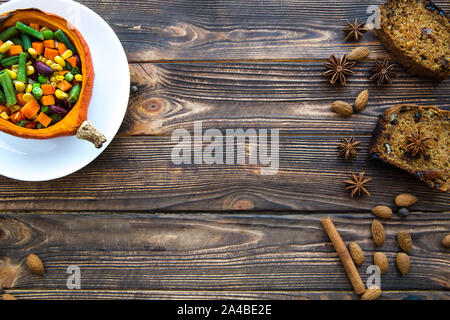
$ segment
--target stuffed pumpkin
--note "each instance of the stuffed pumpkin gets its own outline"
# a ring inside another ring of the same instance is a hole
[[[78,30],[62,17],[36,9],[22,9],[0,15],[0,130],[9,134],[24,138],[37,139],[46,139],[56,137],[73,135],[91,142],[99,149],[106,140],[105,137],[87,122],[87,113],[92,93],[94,78],[93,64],[88,45]]]

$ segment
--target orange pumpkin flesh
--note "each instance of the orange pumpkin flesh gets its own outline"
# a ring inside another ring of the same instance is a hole
[[[81,70],[83,75],[82,88],[78,102],[73,107],[70,111],[62,120],[47,128],[41,129],[30,129],[18,126],[6,120],[0,118],[0,130],[9,134],[23,138],[38,139],[46,139],[55,137],[75,135],[83,122],[87,120],[87,113],[92,93],[95,74],[94,73],[92,59],[88,46],[81,34],[77,29],[63,18],[57,15],[51,13],[47,13],[37,9],[22,9],[0,15],[0,32],[14,25],[19,21],[28,25],[32,23],[38,24],[42,27],[46,27],[54,31],[61,29],[76,48],[81,62]]]

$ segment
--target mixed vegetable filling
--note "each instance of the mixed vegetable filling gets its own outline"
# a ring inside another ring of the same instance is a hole
[[[82,86],[83,76],[81,72],[81,62],[74,46],[67,37],[60,29],[53,31],[46,27],[41,27],[37,24],[31,23],[27,25],[17,21],[16,25],[0,32],[0,118],[11,122],[18,126],[33,129],[41,129],[51,126],[64,118],[79,99]]]

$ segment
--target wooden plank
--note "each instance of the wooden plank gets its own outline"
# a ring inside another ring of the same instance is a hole
[[[192,129],[194,121],[203,121],[203,128],[273,128],[280,129],[282,133],[294,133],[371,134],[378,117],[388,105],[403,103],[413,103],[425,105],[436,105],[444,109],[450,110],[450,80],[438,82],[411,77],[398,66],[399,74],[391,86],[377,87],[369,78],[370,74],[369,70],[374,62],[365,62],[357,65],[354,76],[350,78],[348,87],[343,88],[330,86],[322,74],[324,70],[323,62],[306,62],[304,63],[271,63],[135,64],[130,65],[132,84],[138,86],[139,92],[131,94],[128,112],[120,132],[124,135],[166,135],[178,128]],[[364,111],[349,118],[342,118],[331,110],[331,103],[336,100],[344,100],[352,104],[358,93],[369,88],[370,98],[368,106]]]
[[[362,1],[342,0],[338,2],[331,0],[322,0],[318,2],[303,0],[271,0],[251,1],[231,0],[227,1],[211,0],[194,1],[186,0],[167,0],[163,2],[156,0],[141,0],[130,2],[118,0],[99,1],[95,0],[82,0],[81,2],[101,15],[112,27],[122,41],[130,61],[205,60],[276,59],[325,59],[332,53],[342,54],[360,45],[368,46],[374,53],[373,57],[387,56],[386,52],[373,33],[366,34],[360,42],[344,42],[345,35],[342,29],[345,25],[344,19],[352,19],[356,17],[365,22],[370,15],[366,12],[370,5],[381,5],[385,0],[366,0]],[[445,0],[434,1],[450,13],[450,3]]]
[[[275,175],[261,175],[261,169],[269,166],[257,165],[196,164],[176,165],[171,160],[172,148],[177,144],[168,137],[117,137],[108,149],[90,165],[75,174],[55,181],[36,183],[16,181],[0,177],[0,210],[89,210],[164,210],[168,211],[211,210],[223,211],[236,210],[268,211],[273,210],[343,211],[348,210],[364,212],[379,204],[392,205],[395,194],[408,191],[416,194],[420,200],[413,210],[436,211],[449,211],[450,199],[449,194],[435,191],[408,174],[375,160],[370,160],[366,152],[370,137],[357,137],[362,143],[362,150],[358,159],[351,161],[341,160],[337,155],[337,137],[286,136],[280,137],[279,160],[279,172]],[[364,171],[375,180],[367,186],[373,196],[351,199],[344,183],[351,173]]]
[[[271,291],[260,292],[256,291],[177,291],[133,290],[116,291],[112,290],[66,290],[61,289],[57,290],[9,290],[8,293],[12,294],[20,300],[38,299],[41,300],[100,300],[123,299],[144,300],[148,299],[153,300],[210,300],[214,299],[227,300],[334,300],[356,300],[360,297],[350,291],[334,292],[288,291],[283,292]],[[439,291],[384,291],[380,299],[381,300],[449,300],[450,296],[449,292]]]
[[[31,276],[27,271],[21,273],[16,289],[66,289],[67,269],[69,265],[78,265],[81,271],[81,288],[85,290],[179,290],[198,291],[211,290],[274,291],[297,290],[320,291],[351,290],[350,283],[336,253],[322,228],[319,220],[328,214],[262,215],[225,215],[205,214],[173,215],[117,214],[96,212],[92,214],[4,214],[0,215],[1,249],[2,255],[11,258],[13,262],[21,260],[31,252],[38,254],[44,262],[47,272],[44,277]],[[380,248],[376,248],[370,234],[370,227],[373,216],[369,213],[331,215],[345,242],[357,241],[366,253],[366,261],[359,269],[364,282],[367,278],[366,269],[372,263],[372,255],[375,250],[385,252],[388,257],[390,265],[388,273],[381,278],[382,290],[445,290],[449,288],[450,270],[450,252],[441,246],[441,240],[450,229],[450,215],[426,212],[414,214],[403,220],[397,217],[383,222],[386,230],[386,243]],[[394,264],[396,253],[400,251],[395,238],[399,230],[409,230],[413,239],[410,273],[405,277],[401,276]]]

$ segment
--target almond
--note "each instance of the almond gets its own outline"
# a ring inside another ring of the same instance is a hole
[[[374,257],[374,264],[378,266],[380,269],[380,273],[383,275],[387,273],[388,269],[388,260],[385,254],[381,252],[375,252]]]
[[[450,234],[449,234],[447,235],[446,235],[442,241],[442,245],[447,248],[450,248]]]
[[[16,300],[18,299],[13,296],[14,295],[8,294],[3,294],[2,296],[2,300]]]
[[[42,261],[38,256],[34,254],[31,254],[27,257],[26,262],[26,263],[31,272],[36,274],[38,275],[42,275],[46,272],[45,271],[44,265]]]
[[[397,254],[396,261],[397,266],[402,275],[406,275],[408,273],[410,265],[410,257],[405,253],[401,252]]]
[[[442,173],[441,172],[439,169],[428,169],[430,170],[426,170],[424,173],[425,178],[432,180],[436,179],[440,177]]]
[[[374,241],[377,246],[381,246],[384,242],[385,238],[385,231],[383,226],[379,221],[374,219],[371,227],[372,235]]]
[[[412,248],[412,239],[410,233],[407,231],[401,231],[398,233],[397,240],[398,238],[398,243],[402,250],[406,252],[406,253],[410,253],[410,252]]]
[[[392,216],[392,209],[386,206],[377,206],[372,209],[372,213],[378,217],[380,218],[387,219],[391,218]]]
[[[353,114],[353,110],[352,106],[348,103],[343,101],[334,101],[332,105],[332,109],[337,113],[343,116],[350,116]]]
[[[358,244],[354,242],[351,242],[349,245],[349,250],[352,257],[354,261],[357,265],[362,265],[364,262],[365,258],[364,254],[362,250]]]
[[[378,299],[381,295],[382,294],[382,290],[379,288],[375,286],[373,286],[366,290],[362,296],[361,297],[362,300],[374,300]]]
[[[363,110],[366,106],[368,102],[369,96],[369,90],[365,90],[361,92],[357,97],[354,104],[355,110],[359,112]]]
[[[395,204],[399,207],[409,207],[416,203],[419,200],[414,195],[407,193],[403,193],[398,195],[397,196],[395,199]]]
[[[370,54],[370,50],[366,47],[358,47],[351,51],[348,56],[348,60],[357,61],[361,60],[365,58]]]

